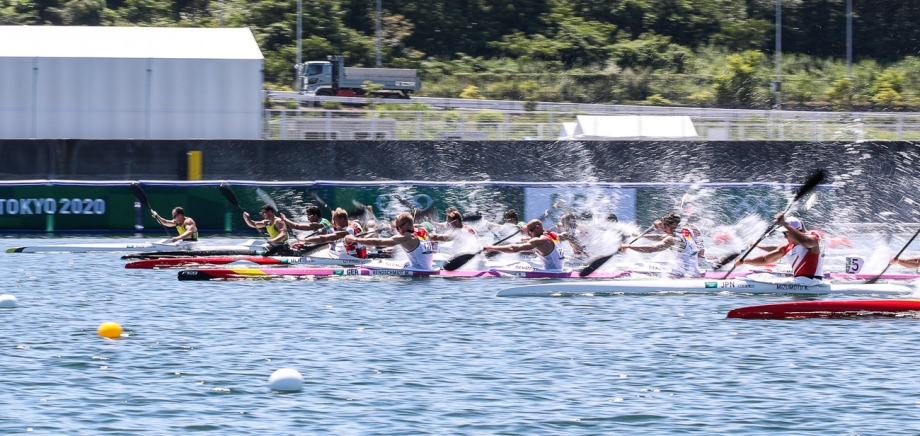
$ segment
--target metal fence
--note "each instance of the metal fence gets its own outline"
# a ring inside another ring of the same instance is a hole
[[[387,140],[557,140],[563,131],[563,122],[574,122],[577,115],[678,115],[690,117],[699,135],[688,140],[762,141],[767,140],[809,141],[920,140],[920,113],[878,113],[769,111],[588,105],[556,106],[544,105],[536,111],[455,109],[451,110],[324,110],[320,109],[264,110],[263,137],[268,139]]]

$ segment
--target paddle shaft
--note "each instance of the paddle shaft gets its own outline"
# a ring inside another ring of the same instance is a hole
[[[920,233],[920,229],[918,229],[908,241],[898,252],[893,258],[899,258],[908,247],[917,237]],[[870,279],[865,284],[872,284],[876,283],[892,264],[888,263],[885,267],[877,276]]]

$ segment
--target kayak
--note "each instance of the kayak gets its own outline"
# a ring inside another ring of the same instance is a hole
[[[505,277],[555,279],[580,279],[579,272],[571,270],[550,271],[536,269],[524,263],[482,270],[460,270],[450,271],[438,269],[426,270],[407,268],[404,262],[376,260],[358,267],[348,268],[283,267],[275,268],[227,268],[184,270],[178,273],[179,280],[214,280],[259,279],[338,276],[389,276],[412,277]],[[609,279],[644,278],[648,275],[627,270],[615,272],[596,272],[589,279]],[[738,272],[731,276],[740,277],[749,274],[749,272]],[[722,277],[725,273],[719,272],[710,275]]]
[[[823,301],[791,302],[743,307],[729,311],[727,318],[757,319],[790,319],[813,318],[830,318],[864,316],[920,316],[920,300],[840,300],[838,301]]]
[[[664,279],[633,281],[614,281],[608,280],[573,282],[569,281],[513,287],[499,291],[497,296],[575,296],[580,295],[599,296],[629,294],[677,293],[721,293],[725,292],[753,294],[891,294],[907,294],[913,291],[911,287],[893,284],[878,284],[822,283],[816,280],[809,280],[805,283],[791,277],[776,276],[768,274],[753,274],[743,278],[721,279]]]
[[[190,252],[216,251],[227,252],[233,252],[232,254],[260,253],[265,251],[264,240],[250,240],[237,244],[210,245],[203,241],[187,241],[173,242],[167,238],[153,242],[111,243],[100,243],[15,247],[7,249],[6,253],[74,253],[97,252],[133,251],[146,252],[178,252],[186,255]]]
[[[244,268],[183,270],[178,272],[178,279],[182,281],[201,280],[201,281],[216,280],[263,279],[341,276],[387,276],[410,277],[494,277],[544,278],[578,278],[578,272],[569,270],[557,271],[548,271],[502,270],[494,269],[482,271],[474,270],[461,270],[449,271],[437,269],[431,270],[423,270],[407,268],[375,268],[366,266],[351,268],[300,268],[296,267],[278,268]],[[629,271],[617,273],[604,273],[604,278],[616,278],[629,275]]]

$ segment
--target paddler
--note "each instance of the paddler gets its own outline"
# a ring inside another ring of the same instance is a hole
[[[701,276],[698,264],[698,253],[700,248],[693,231],[689,227],[680,227],[681,217],[677,212],[670,212],[659,220],[654,221],[654,227],[664,233],[643,236],[647,239],[659,241],[654,244],[624,244],[620,246],[620,252],[629,249],[644,253],[652,253],[670,250],[676,255],[676,265],[671,274],[676,277],[697,277]]]
[[[579,228],[577,216],[572,212],[565,212],[560,218],[555,228],[559,231],[558,235],[560,240],[568,242],[571,245],[574,255],[581,255],[585,250],[585,244],[580,240],[579,236],[585,233]]]
[[[560,244],[560,239],[556,233],[545,231],[542,222],[538,219],[533,219],[526,224],[523,230],[524,234],[530,238],[525,241],[517,244],[499,245],[486,245],[483,250],[488,251],[508,253],[515,253],[529,251],[533,251],[538,257],[542,264],[542,270],[549,271],[555,271],[564,269],[564,251]]]
[[[787,217],[782,213],[776,215],[774,225],[783,233],[787,240],[787,244],[771,245],[758,245],[758,247],[769,251],[765,254],[744,259],[742,263],[736,259],[735,265],[746,264],[757,266],[764,266],[785,258],[792,267],[793,277],[802,277],[819,280],[823,278],[823,272],[824,256],[821,237],[819,233],[814,231],[808,231],[801,220],[795,217]]]
[[[265,228],[269,236],[267,243],[274,249],[279,248],[285,245],[288,239],[286,226],[283,220],[275,215],[275,209],[270,205],[266,204],[261,207],[261,213],[264,219],[259,221],[252,221],[248,212],[244,211],[243,216],[244,220],[248,226],[258,229]]]
[[[334,243],[330,250],[349,255],[354,257],[363,258],[367,258],[367,251],[365,246],[359,243],[349,243],[343,240],[350,235],[356,237],[362,233],[360,226],[355,222],[350,222],[348,218],[348,214],[343,208],[338,208],[333,212],[332,219],[332,223],[333,229],[332,233],[299,239],[304,244],[315,244]]]
[[[334,231],[333,226],[328,220],[322,217],[321,209],[317,205],[313,205],[307,208],[306,212],[308,223],[304,224],[295,222],[287,218],[284,214],[280,214],[282,222],[293,230],[297,230],[312,231],[316,234],[323,235],[331,233]],[[297,237],[299,242],[303,242],[304,237]]]
[[[429,233],[425,228],[414,228],[414,220],[411,213],[401,213],[393,222],[393,228],[396,234],[389,238],[358,238],[353,235],[344,236],[344,244],[354,244],[361,243],[368,246],[381,247],[391,247],[399,245],[405,252],[409,261],[406,267],[418,270],[431,270],[434,252],[431,241],[445,241],[449,239],[445,236]]]
[[[198,241],[198,230],[195,221],[191,218],[186,216],[182,207],[175,207],[172,211],[172,220],[163,219],[156,211],[151,210],[153,217],[162,225],[169,227],[176,227],[179,235],[170,239],[174,242],[183,241]]]

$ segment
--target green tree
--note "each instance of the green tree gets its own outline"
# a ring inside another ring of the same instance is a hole
[[[757,69],[763,56],[760,52],[747,51],[742,54],[729,55],[726,59],[727,63],[724,70],[714,77],[714,83],[713,87],[717,102],[724,105],[735,106],[741,106],[762,105],[767,101],[759,91],[764,82],[756,76]]]

